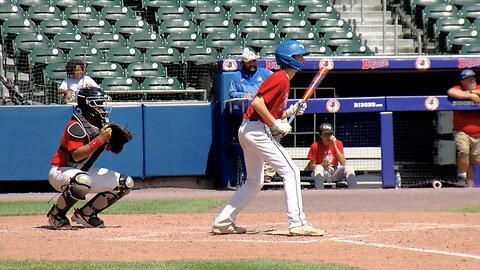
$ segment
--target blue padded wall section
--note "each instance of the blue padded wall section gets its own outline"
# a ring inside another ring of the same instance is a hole
[[[145,177],[158,176],[195,176],[206,175],[210,151],[212,143],[212,105],[209,103],[198,103],[185,104],[157,105],[144,104],[144,112],[145,173]]]
[[[113,107],[110,117],[110,121],[127,127],[128,129],[133,135],[132,141],[125,145],[121,153],[117,154],[114,154],[108,151],[104,152],[95,164],[95,167],[103,167],[111,169],[118,172],[123,173],[132,177],[137,177],[144,178],[143,163],[144,159],[143,150],[144,145],[143,138],[143,118],[142,105],[138,104],[139,105],[131,105],[117,106]]]
[[[0,176],[0,180],[46,180],[50,166],[49,162],[58,146],[64,129],[73,112],[72,106],[68,105],[51,105],[45,106],[0,106]]]

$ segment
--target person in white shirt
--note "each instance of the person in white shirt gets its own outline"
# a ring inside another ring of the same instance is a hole
[[[101,88],[90,76],[84,74],[85,68],[85,64],[80,60],[76,59],[72,59],[66,63],[65,69],[67,74],[67,76],[61,84],[59,88],[59,92],[65,95],[66,103],[72,102],[76,102],[77,94],[81,88],[87,88],[92,87]]]

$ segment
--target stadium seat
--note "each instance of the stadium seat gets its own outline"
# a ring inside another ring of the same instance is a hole
[[[67,61],[67,57],[61,49],[54,48],[48,47],[41,47],[37,48],[33,48],[29,55],[28,60],[29,72],[31,80],[32,86],[36,86],[38,85],[45,86],[44,77],[44,70],[46,66],[50,63],[61,62],[63,63]]]
[[[471,22],[473,23],[474,22],[479,18],[480,18],[480,3],[477,2],[476,4],[472,4],[464,5],[461,9],[461,14]]]
[[[304,12],[303,10],[304,18],[304,19],[309,20],[312,24],[316,24],[317,20],[332,19],[340,19],[340,15],[336,9],[332,6],[328,4],[326,5],[319,5],[309,6],[305,7]]]
[[[233,46],[231,47],[225,47],[221,52],[221,57],[225,59],[226,58],[233,58],[238,59],[242,58],[245,48],[242,46]],[[253,51],[253,49],[249,48],[247,48],[251,51]]]
[[[128,77],[135,78],[139,83],[143,82],[145,78],[156,77],[166,77],[167,73],[165,67],[161,63],[153,62],[133,62],[128,65],[126,71],[126,76]]]
[[[64,11],[66,8],[71,7],[84,6],[88,5],[88,1],[86,0],[51,0],[51,4],[54,6],[58,7],[60,10]]]
[[[112,33],[113,29],[109,22],[101,19],[89,19],[87,20],[82,20],[78,22],[77,27],[77,31],[85,36],[90,39],[95,34],[108,33]]]
[[[61,49],[66,53],[72,49],[72,48],[81,46],[85,46],[89,43],[85,36],[75,33],[59,33],[54,36],[52,40],[52,47],[56,47]]]
[[[196,46],[192,47],[186,48],[183,54],[184,61],[186,62],[190,61],[195,62],[212,63],[217,62],[220,57],[219,53],[218,52],[215,48],[202,46]]]
[[[78,59],[83,61],[84,63],[89,64],[103,62],[105,61],[105,56],[103,52],[94,47],[88,46],[76,46],[71,49],[68,53],[68,59]]]
[[[216,6],[216,0],[181,0],[182,5],[193,11],[195,8],[200,7],[210,7],[212,8]]]
[[[350,31],[347,31],[343,32],[331,32],[325,33],[324,40],[324,44],[334,51],[340,46],[342,45],[359,44],[360,40],[356,34]]]
[[[291,19],[287,19],[279,21],[276,25],[276,29],[279,34],[283,37],[285,34],[290,33],[305,33],[314,32],[314,28],[309,21],[305,20],[301,18],[293,18]]]
[[[236,6],[232,6],[229,12],[230,19],[232,19],[236,25],[237,24],[242,20],[257,19],[262,19],[264,18],[264,14],[262,10],[258,7],[254,5],[234,5]]]
[[[192,33],[170,33],[167,38],[166,41],[166,45],[172,47],[176,48],[180,51],[183,52],[184,49],[188,47],[200,46],[203,45],[203,40],[198,34]]]
[[[128,45],[131,47],[139,49],[142,53],[145,53],[147,49],[161,47],[165,45],[165,41],[159,34],[155,33],[149,33],[141,32],[139,33],[135,33],[130,36],[128,40]]]
[[[19,18],[21,19],[9,19],[3,22],[1,26],[1,33],[3,39],[9,35],[15,36],[21,33],[27,33],[36,32],[36,25],[32,20],[24,18]]]
[[[292,32],[285,35],[284,40],[296,40],[300,42],[304,45],[321,45],[323,42],[319,35],[314,33],[315,32]]]
[[[413,20],[417,28],[423,29],[424,22],[423,21],[423,12],[426,7],[431,5],[440,4],[448,4],[448,0],[413,0],[412,4],[411,2],[413,15]]]
[[[267,8],[270,6],[285,5],[294,5],[295,0],[256,0],[256,5],[258,6],[266,9]]]
[[[27,14],[26,15],[24,11],[20,6],[12,4],[4,4],[0,5],[0,26],[5,20],[16,19],[25,19]]]
[[[154,62],[165,64],[170,63],[181,63],[182,61],[182,56],[181,54],[177,49],[168,47],[156,47],[158,48],[153,48],[147,49],[147,50],[145,54],[145,61],[149,61]]]
[[[273,32],[254,32],[247,34],[247,35],[245,39],[245,46],[251,47],[256,50],[261,50],[262,47],[267,46],[274,46],[278,45],[281,41],[281,39],[279,35]]]
[[[470,44],[463,46],[459,53],[459,54],[464,55],[480,55],[480,43],[475,43],[477,44]]]
[[[160,63],[166,68],[168,75],[172,77],[176,77],[181,79],[184,78],[184,66],[183,62],[182,55],[176,48],[170,47],[160,47],[156,48],[152,48],[147,50],[145,54],[145,61],[155,62]]]
[[[155,78],[147,78],[143,81],[142,85],[142,89],[147,90],[152,90],[156,91],[163,90],[182,90],[183,88],[182,84],[179,82],[177,78],[173,77],[157,77]]]
[[[190,11],[186,8],[182,6],[166,6],[158,9],[158,10],[155,14],[155,22],[159,24],[160,24],[164,21],[175,20],[179,20],[188,21],[192,20],[192,16]]]
[[[50,0],[13,0],[15,1],[10,1],[8,2],[14,3],[19,6],[22,7],[23,10],[27,11],[30,7],[35,6],[50,6],[51,4]]]
[[[438,51],[440,51],[440,48],[446,48],[447,44],[447,37],[450,32],[457,30],[463,29],[467,29],[471,28],[471,23],[466,19],[462,17],[448,17],[446,18],[442,18],[437,21],[434,28],[433,34],[433,38],[435,42],[435,46]]]
[[[173,20],[168,20],[164,21],[160,24],[159,31],[159,33],[165,37],[171,33],[186,33],[188,34],[197,33],[197,28],[196,24],[192,21],[190,20],[186,21],[177,19],[171,19]]]
[[[222,6],[228,11],[234,6],[240,6],[244,5],[251,6],[255,4],[255,1],[253,0],[219,0],[218,3]]]
[[[99,18],[99,14],[97,10],[93,7],[88,5],[86,6],[70,6],[65,8],[64,13],[64,17],[69,20],[73,22],[75,24],[77,24],[82,21],[87,20],[96,20]]]
[[[329,5],[330,3],[330,1],[328,0],[294,0],[294,3],[301,9],[303,9],[309,6],[324,5]]]
[[[368,47],[358,43],[353,44],[343,45],[342,45],[337,48],[335,52],[336,57],[337,56],[373,56],[374,52],[369,48]]]
[[[449,3],[456,6],[459,9],[466,5],[477,4],[478,2],[478,0],[450,0]]]
[[[66,62],[54,62],[47,64],[44,71],[44,77],[45,87],[48,88],[58,89],[58,87],[60,84],[67,76],[65,69]]]
[[[100,14],[100,18],[101,18],[110,22],[110,24],[114,25],[116,21],[120,20],[121,19],[135,19],[136,17],[135,13],[130,7],[120,6],[106,6],[101,9]]]
[[[143,61],[143,55],[138,49],[126,46],[124,47],[117,46],[113,46],[107,50],[105,55],[106,57],[106,61],[117,63],[120,64],[125,70],[130,63],[135,62]]]
[[[205,45],[211,47],[218,49],[222,49],[228,47],[236,47],[234,46],[242,47],[242,40],[240,36],[233,32],[217,32],[213,33],[209,33],[205,39]]]
[[[480,43],[480,39],[478,35],[478,31],[470,29],[463,29],[459,30],[453,31],[448,34],[447,40],[447,44],[446,48],[439,48],[441,49],[441,53],[446,53],[457,54],[465,45],[474,44]]]
[[[300,18],[301,16],[302,18],[301,13],[297,6],[290,5],[286,4],[281,4],[283,5],[276,5],[268,6],[266,9],[265,14],[265,18],[271,21],[275,24],[279,21],[281,20],[288,19]]]
[[[349,31],[350,27],[348,23],[342,19],[325,19],[319,20],[315,23],[314,28],[315,26],[315,32],[319,34],[322,38],[325,34],[325,33],[332,32],[342,32]]]
[[[115,24],[113,28],[114,33],[118,33],[123,35],[124,37],[128,39],[132,34],[139,33],[150,33],[152,32],[152,28],[149,23],[145,21],[136,19],[119,19]]]
[[[87,65],[86,72],[86,74],[93,78],[97,83],[101,83],[105,78],[124,77],[124,69],[118,64],[111,62],[101,62],[99,63],[94,63]]]
[[[315,45],[308,45],[308,43],[305,47],[305,48],[310,54],[308,55],[314,57],[333,56],[334,54],[334,53],[328,46],[322,45],[321,46]]]
[[[121,6],[125,6],[122,0],[95,0],[93,1],[89,1],[89,2],[95,9],[100,10],[104,7]]]
[[[238,24],[238,31],[241,36],[245,38],[248,33],[257,32],[275,32],[275,28],[273,24],[269,20],[261,18],[256,18],[258,19],[249,19],[241,20]]]
[[[423,24],[423,29],[429,39],[434,39],[434,29],[436,21],[441,18],[450,17],[459,17],[460,13],[454,5],[446,4],[436,4],[434,5],[430,5],[425,7],[422,18]]]
[[[51,20],[44,20],[40,22],[39,28],[39,32],[44,34],[51,39],[56,35],[60,33],[64,34],[67,33],[76,33],[75,27],[71,21],[63,19],[59,20],[60,19],[53,19]]]
[[[62,13],[58,8],[54,6],[45,5],[41,5],[39,6],[32,6],[28,9],[27,13],[29,18],[37,24],[38,24],[42,21],[48,19],[63,19],[63,17]]]
[[[111,78],[104,78],[101,83],[100,85],[103,90],[108,91],[121,91],[136,90],[141,90],[141,86],[138,81],[134,78],[117,77],[113,77]],[[113,99],[115,99],[115,96],[112,96]]]
[[[49,48],[49,39],[44,35],[39,34],[35,33],[19,33],[15,38],[13,42],[13,50],[14,58],[13,56],[14,63],[14,67],[17,72],[28,72],[28,57],[31,51],[36,48]]]
[[[270,46],[266,46],[262,47],[259,53],[260,56],[263,57],[275,57],[275,51],[277,46],[272,45]]]
[[[144,14],[143,18],[148,22],[154,26],[157,22],[161,22],[163,20],[157,21],[156,16],[157,11],[164,9],[169,9],[172,7],[176,7],[178,8],[180,6],[178,1],[176,0],[141,0],[143,11],[144,9]],[[191,19],[189,18],[181,18],[184,19]]]
[[[224,19],[222,20],[228,19],[228,14],[226,10],[225,10],[223,6],[215,5],[217,6],[199,6],[194,9],[193,14],[193,20],[197,22],[199,24],[202,20],[211,19]]]
[[[91,38],[91,45],[96,48],[100,50],[105,52],[111,48],[120,46],[123,47],[127,46],[127,42],[123,35],[115,33],[102,33],[98,34],[94,34]]]
[[[232,21],[228,20],[220,19],[208,19],[201,21],[199,25],[199,32],[202,36],[204,39],[208,34],[212,33],[219,32],[236,32],[236,28]]]

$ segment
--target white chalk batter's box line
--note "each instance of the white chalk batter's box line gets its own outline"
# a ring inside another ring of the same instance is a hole
[[[193,241],[200,242],[210,242],[214,241],[221,242],[259,243],[267,243],[272,244],[279,243],[283,244],[287,243],[296,244],[307,244],[325,242],[329,241],[334,242],[343,243],[380,248],[396,249],[400,250],[452,256],[480,260],[480,255],[470,254],[459,252],[455,252],[413,247],[409,247],[379,243],[354,240],[357,238],[367,238],[372,235],[365,234],[363,235],[327,236],[319,238],[303,237],[306,239],[298,239],[298,238],[290,240],[278,240],[278,236],[272,235],[271,236],[276,238],[276,240],[244,239],[232,239],[227,236],[213,236],[208,239],[198,239]],[[455,224],[425,223],[400,223],[397,225],[408,226],[410,231],[420,231],[429,228],[480,228],[480,226],[475,225]],[[158,233],[135,236],[110,238],[105,240],[114,241],[132,241],[155,242],[192,242],[192,240],[170,239],[151,239],[161,235],[165,235],[166,233]],[[391,228],[390,231],[405,231],[401,228]],[[199,230],[194,234],[205,234],[203,230]],[[283,223],[270,223],[266,225],[278,225]],[[171,236],[171,231],[167,233]]]

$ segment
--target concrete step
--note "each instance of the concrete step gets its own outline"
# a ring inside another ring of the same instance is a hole
[[[362,38],[363,39],[367,38],[370,39],[383,39],[383,33],[381,30],[378,32],[363,32],[357,31],[356,33],[359,37],[361,34]],[[385,38],[387,39],[391,39],[393,40],[395,36],[394,37],[394,32],[386,32],[385,34]],[[397,38],[403,38],[403,32],[397,32]]]
[[[356,30],[359,32],[383,32],[383,28],[382,25],[372,24],[364,24],[362,25],[358,25],[356,26]],[[386,32],[389,33],[394,33],[395,27],[394,25],[386,25],[385,28]],[[401,25],[397,25],[397,33],[402,33],[403,31],[403,29]]]
[[[397,42],[397,47],[408,47],[415,48],[416,44],[417,43],[413,40],[409,39],[398,39]],[[383,40],[381,39],[371,39],[365,38],[361,41],[366,42],[369,47],[383,47]],[[392,47],[393,49],[394,44],[394,40],[392,39],[388,39],[384,41],[387,47]]]
[[[350,11],[349,12],[347,8],[347,11],[341,11],[340,13],[341,17],[343,16],[347,18],[360,18],[361,16],[361,12],[360,10]],[[383,11],[365,11],[364,14],[365,17],[374,18],[379,18],[381,19],[383,15]],[[390,11],[386,11],[385,14],[386,18],[392,18],[391,13]]]

